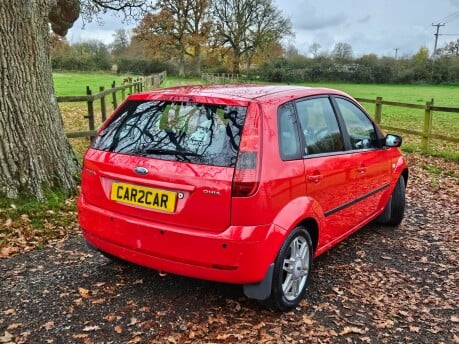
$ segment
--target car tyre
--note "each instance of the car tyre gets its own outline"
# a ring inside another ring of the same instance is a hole
[[[275,260],[271,293],[270,297],[267,301],[267,304],[274,309],[282,311],[288,311],[296,307],[304,297],[312,265],[313,249],[311,237],[307,229],[302,226],[297,226],[289,235],[284,242]]]
[[[378,220],[378,222],[384,225],[391,226],[398,226],[402,221],[404,216],[406,199],[405,201],[405,181],[403,177],[404,176],[400,176],[394,189],[390,199],[383,213],[384,214],[388,214],[388,216],[382,215]]]

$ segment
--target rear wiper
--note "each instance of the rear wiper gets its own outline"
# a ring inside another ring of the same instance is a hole
[[[142,151],[148,154],[170,155],[192,156],[201,156],[201,155],[194,152],[191,152],[184,150],[164,149],[160,148],[149,148]]]

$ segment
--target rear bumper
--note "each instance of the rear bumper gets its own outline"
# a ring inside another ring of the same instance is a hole
[[[229,283],[243,284],[260,282],[264,277],[270,265],[274,260],[285,236],[283,229],[274,225],[250,226],[230,226],[225,231],[218,233],[202,231],[147,221],[112,212],[86,203],[82,195],[78,199],[79,221],[84,236],[89,243],[102,251],[131,262],[161,271],[196,278]]]

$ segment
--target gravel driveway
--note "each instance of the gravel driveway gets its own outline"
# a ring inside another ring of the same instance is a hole
[[[0,302],[0,343],[275,343],[332,343],[343,342],[394,343],[459,343],[459,253],[459,202],[457,177],[438,176],[434,184],[422,167],[414,167],[408,187],[408,202],[405,220],[399,228],[391,229],[372,224],[367,226],[327,253],[316,259],[307,297],[294,311],[282,314],[271,311],[244,296],[240,287],[168,275],[163,278],[151,270],[131,265],[114,263],[87,248],[80,234],[76,233],[66,240],[45,248],[0,260],[1,287]]]

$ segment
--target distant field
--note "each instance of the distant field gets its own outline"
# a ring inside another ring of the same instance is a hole
[[[434,105],[459,108],[459,86],[394,85],[340,84],[322,83],[320,84],[308,84],[304,86],[313,86],[335,88],[343,91],[356,98],[376,99],[379,95],[384,100],[423,105],[434,98]],[[99,91],[99,86],[110,87],[113,81],[120,86],[126,75],[121,76],[108,73],[54,73],[54,81],[56,94],[60,96],[69,95],[84,95],[88,84],[95,94]],[[383,105],[382,112],[382,124],[394,127],[405,128],[422,131],[425,111],[421,110]],[[61,110],[63,114],[66,132],[86,130],[86,121],[83,117],[87,111],[84,103],[74,103],[72,104],[61,104]],[[434,112],[433,123],[433,133],[456,137],[459,137],[459,113],[446,113]],[[446,142],[438,140],[432,140],[432,151],[459,162],[459,144]],[[163,87],[197,84],[203,83],[201,79],[168,77],[163,84]],[[404,149],[415,150],[420,144],[420,137],[402,134],[405,140]],[[361,103],[372,116],[375,111],[375,104]],[[100,124],[100,120],[96,120],[96,125]],[[82,139],[73,139],[80,142]],[[87,144],[83,142],[83,146]]]
[[[424,104],[434,98],[434,104],[438,106],[459,107],[459,86],[416,85],[386,85],[364,84],[340,84],[323,83],[319,84],[306,84],[309,86],[319,86],[339,89],[349,94],[354,97],[361,98],[375,99],[380,95],[384,100],[418,104]]]
[[[118,75],[110,73],[101,73],[103,72],[95,73],[65,72],[54,72],[53,76],[55,91],[57,96],[67,96],[86,95],[86,86],[90,86],[93,93],[99,92],[99,87],[103,86],[106,88],[110,88],[114,80],[117,86],[121,85],[124,79],[131,75]]]

